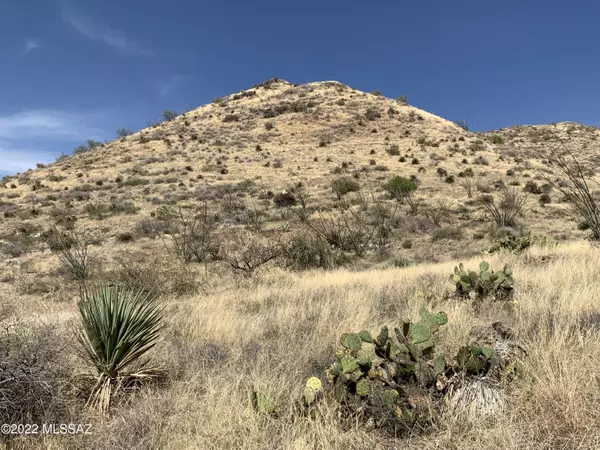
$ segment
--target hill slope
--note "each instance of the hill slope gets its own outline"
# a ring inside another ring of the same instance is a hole
[[[533,191],[520,224],[526,228],[559,240],[585,237],[569,217],[559,195],[550,191],[547,206],[538,203],[543,183],[539,173],[550,172],[543,157],[545,151],[558,151],[566,141],[590,170],[598,167],[600,156],[597,129],[571,123],[542,126],[519,126],[488,133],[470,133],[453,123],[399,101],[358,91],[334,81],[294,85],[281,80],[273,79],[138,132],[15,177],[6,177],[0,187],[1,232],[5,242],[13,237],[24,219],[37,231],[67,216],[77,218],[80,228],[99,231],[97,236],[114,241],[122,233],[136,234],[140,224],[162,205],[208,202],[211,210],[223,212],[224,223],[238,228],[256,210],[267,217],[267,229],[290,229],[290,215],[273,207],[270,197],[301,182],[309,194],[308,203],[311,208],[330,210],[340,206],[330,186],[333,179],[353,176],[365,195],[386,199],[380,184],[395,175],[413,178],[418,184],[417,198],[421,203],[421,214],[405,214],[403,205],[392,241],[403,257],[418,261],[473,254],[460,249],[484,247],[484,242],[478,242],[488,230],[485,212],[475,198],[481,193],[493,193],[506,186]],[[425,217],[428,208],[445,210],[440,229]],[[470,199],[461,182],[471,174],[474,193]]]

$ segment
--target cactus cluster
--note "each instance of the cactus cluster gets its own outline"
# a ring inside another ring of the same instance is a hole
[[[512,269],[506,264],[501,271],[495,272],[489,269],[489,265],[486,261],[482,261],[479,266],[479,272],[465,270],[462,262],[454,269],[454,273],[450,275],[450,282],[455,284],[457,293],[462,296],[469,296],[473,294],[481,298],[491,294],[497,297],[504,298],[510,297],[514,286],[514,281]]]
[[[519,235],[510,234],[494,241],[492,245],[487,249],[483,250],[485,254],[491,254],[504,251],[505,252],[518,254],[530,247],[533,244],[534,240],[530,231]]]
[[[383,327],[376,337],[366,330],[356,333],[344,333],[340,340],[341,347],[336,353],[336,360],[326,371],[326,381],[332,389],[333,398],[345,407],[348,412],[365,414],[372,417],[376,416],[379,422],[409,423],[426,417],[429,413],[429,407],[418,399],[428,398],[427,391],[434,390],[438,377],[443,377],[447,369],[444,355],[435,352],[434,334],[447,322],[447,315],[442,312],[435,314],[430,312],[425,308],[421,308],[419,321],[402,320],[393,330],[393,335],[387,326]],[[313,404],[321,390],[320,384],[316,383],[313,376],[307,383],[304,393],[304,404],[309,405]]]
[[[392,331],[385,325],[376,337],[366,330],[356,333],[344,333],[340,340],[341,347],[336,353],[336,360],[325,372],[326,390],[318,378],[313,377],[308,380],[304,389],[303,404],[311,408],[324,394],[330,395],[350,417],[361,417],[377,427],[388,428],[396,433],[400,429],[409,429],[416,424],[423,425],[430,422],[432,408],[459,380],[463,381],[469,377],[497,379],[506,364],[491,346],[475,344],[462,347],[454,358],[447,360],[444,354],[437,351],[434,337],[441,326],[447,323],[447,315],[443,312],[433,313],[422,307],[419,321],[402,320]]]

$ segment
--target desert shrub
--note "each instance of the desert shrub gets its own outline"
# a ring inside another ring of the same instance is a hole
[[[177,112],[170,110],[164,110],[162,114],[163,119],[167,122],[173,121],[179,114]]]
[[[322,239],[335,248],[344,251],[350,251],[361,258],[369,248],[375,248],[382,253],[388,247],[389,241],[396,218],[397,208],[386,205],[382,202],[374,199],[371,203],[367,197],[357,197],[354,203],[358,203],[360,207],[355,209],[347,204],[342,208],[326,218],[321,211],[317,212],[319,216],[316,220],[307,221],[306,225],[318,238]]]
[[[88,405],[97,408],[103,412],[108,411],[113,397],[123,388],[134,383],[157,376],[158,372],[157,367],[150,367],[148,359],[143,359],[148,351],[152,349],[160,337],[162,326],[162,306],[156,302],[155,295],[142,291],[130,291],[120,286],[102,285],[97,287],[84,289],[78,306],[81,317],[81,325],[77,335],[85,360],[96,372],[96,383],[88,400]]]
[[[339,200],[345,195],[351,192],[358,192],[360,189],[360,184],[355,180],[349,177],[344,177],[335,179],[331,183],[331,188],[336,195]]]
[[[64,268],[68,270],[74,279],[81,281],[89,278],[91,267],[91,261],[88,249],[90,242],[89,238],[84,234],[79,233],[73,230],[62,232],[54,227],[47,237],[47,243],[49,247],[59,258]]]
[[[399,148],[398,144],[391,144],[386,150],[387,153],[391,156],[399,156],[400,154]]]
[[[526,192],[537,195],[541,194],[544,192],[542,190],[535,181],[531,180],[528,180],[523,189],[524,192]]]
[[[4,242],[0,243],[0,251],[14,258],[18,257],[30,252],[35,248],[36,240],[33,235],[39,230],[38,227],[28,222],[21,222],[16,228],[11,236],[4,236]]]
[[[494,135],[489,136],[488,140],[493,144],[503,144],[504,142],[504,138],[500,135],[496,134],[492,134]]]
[[[87,140],[85,145],[78,146],[78,147],[74,149],[73,153],[76,154],[81,154],[90,151],[103,145],[102,143],[91,139],[90,139],[88,140]]]
[[[470,131],[469,127],[466,121],[464,120],[459,120],[453,123],[455,124],[455,125],[461,128],[465,131]]]
[[[70,404],[76,408],[81,406],[73,392],[70,390],[72,370],[65,357],[69,352],[69,342],[64,335],[59,334],[56,325],[45,324],[39,325],[24,324],[19,320],[0,320],[0,352],[2,356],[0,367],[0,416],[4,423],[27,424],[49,422],[70,422]],[[6,440],[9,436],[5,435],[2,440]]]
[[[271,261],[277,258],[281,255],[282,251],[281,247],[279,243],[267,244],[261,242],[257,239],[252,237],[247,238],[238,234],[236,238],[235,248],[230,247],[227,251],[225,258],[229,266],[237,272],[241,273],[245,276],[252,276],[256,270]]]
[[[84,208],[90,218],[98,220],[101,220],[107,217],[110,213],[108,205],[100,202],[91,202],[86,204]]]
[[[381,113],[380,112],[377,108],[373,107],[370,107],[366,110],[365,114],[365,118],[370,121],[374,121],[381,117]]]
[[[440,227],[443,221],[447,221],[449,213],[450,212],[446,202],[439,200],[433,205],[426,205],[423,209],[423,214],[437,226]]]
[[[589,187],[588,183],[588,179],[584,170],[574,156],[570,154],[572,161],[569,163],[564,155],[550,156],[549,161],[566,177],[567,181],[563,180],[556,182],[550,179],[544,174],[548,184],[554,187],[562,193],[565,199],[571,206],[573,210],[580,220],[580,223],[585,223],[591,232],[591,237],[596,240],[600,240],[600,207]]]
[[[160,297],[170,295],[184,296],[197,293],[199,287],[189,266],[176,259],[167,257],[161,254],[136,251],[121,253],[114,257],[115,268],[109,272],[102,274],[101,279],[121,285],[132,291],[144,291]]]
[[[474,176],[474,172],[472,168],[468,168],[458,173],[458,177],[462,178],[467,177],[472,177]]]
[[[488,159],[480,155],[481,156],[476,157],[473,161],[474,164],[485,165],[489,165],[489,163]]]
[[[541,207],[542,206],[543,207],[548,204],[552,203],[552,199],[550,195],[546,193],[539,195],[538,201]]]
[[[240,118],[238,114],[229,114],[225,116],[224,115],[223,122],[227,123],[228,122],[239,122]]]
[[[450,275],[449,281],[455,285],[457,295],[465,297],[475,295],[481,298],[490,296],[496,299],[506,299],[512,296],[514,285],[514,281],[512,269],[506,264],[501,271],[495,272],[489,269],[489,265],[486,261],[482,261],[479,266],[479,272],[465,270],[462,263],[454,269],[454,273]]]
[[[133,134],[133,131],[130,129],[125,128],[121,128],[117,130],[116,134],[118,138],[124,138],[129,136]]]
[[[443,178],[448,176],[448,172],[444,168],[438,167],[436,170],[437,175],[442,178]]]
[[[396,176],[391,179],[382,185],[382,188],[387,192],[395,199],[402,202],[411,197],[413,192],[416,191],[417,187],[416,183],[409,179],[404,177]]]
[[[193,261],[200,262],[206,261],[209,257],[216,258],[219,253],[219,244],[215,236],[215,232],[219,226],[218,216],[210,213],[206,204],[200,208],[188,209],[187,210],[180,207],[175,210],[162,207],[157,215],[157,219],[163,223],[164,228],[170,232],[173,252],[186,264]]]
[[[273,202],[277,207],[281,208],[295,206],[297,202],[296,198],[292,192],[286,191],[288,192],[277,193],[273,198]]]
[[[446,228],[438,228],[432,232],[432,241],[435,242],[441,240],[461,240],[463,236],[463,229],[456,227],[450,227]]]
[[[516,373],[513,358],[515,353],[498,354],[493,345],[481,339],[473,339],[469,345],[461,347],[454,358],[448,358],[436,348],[436,332],[449,321],[445,312],[431,313],[424,306],[420,311],[420,321],[401,320],[392,332],[385,325],[375,338],[367,329],[356,333],[343,333],[340,339],[341,347],[335,352],[335,361],[325,372],[326,385],[317,377],[309,378],[304,388],[302,401],[309,410],[319,404],[322,398],[331,398],[333,404],[338,406],[339,415],[351,423],[361,422],[368,423],[370,427],[387,430],[394,436],[418,433],[432,426],[437,416],[445,410],[451,413],[460,413],[462,407],[470,408],[473,413],[488,414],[496,412],[504,406],[504,394],[498,386],[499,380],[511,380]]]
[[[500,200],[498,201],[491,195],[485,195],[481,197],[481,202],[483,207],[489,214],[493,222],[500,227],[508,227],[516,225],[516,218],[523,210],[527,200],[526,196],[515,190],[504,189]]]
[[[459,184],[465,191],[467,195],[468,198],[472,198],[473,192],[474,183],[473,178],[472,176],[467,176],[460,179]]]
[[[282,254],[285,267],[294,270],[306,270],[318,268],[329,269],[336,267],[336,257],[334,252],[329,244],[319,237],[308,235],[296,235],[282,248]]]
[[[131,242],[135,240],[135,237],[133,233],[129,232],[120,232],[115,237],[117,242],[125,243],[127,242]]]

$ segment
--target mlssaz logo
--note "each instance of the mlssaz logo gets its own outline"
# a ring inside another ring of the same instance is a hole
[[[76,435],[91,434],[91,424],[43,424],[42,428],[43,434],[66,435]]]

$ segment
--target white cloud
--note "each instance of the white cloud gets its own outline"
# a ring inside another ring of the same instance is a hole
[[[41,47],[39,41],[33,39],[27,38],[29,39],[25,39],[24,46],[23,55],[26,55],[31,52]]]
[[[92,139],[101,140],[105,132],[99,128],[89,125],[97,121],[101,114],[78,113],[54,110],[32,110],[4,116],[0,116],[0,172],[20,172],[35,167],[36,163],[54,161],[62,152],[69,153],[75,145],[84,143],[86,139]]]
[[[5,140],[18,140],[37,139],[41,138],[48,139],[80,139],[94,135],[100,134],[102,130],[88,126],[87,122],[93,118],[89,115],[72,113],[68,112],[51,110],[32,110],[6,116],[0,116],[0,139]]]
[[[152,56],[153,52],[137,43],[130,40],[121,32],[112,28],[108,25],[96,22],[90,16],[67,5],[63,5],[62,12],[62,16],[64,20],[79,32],[91,40],[103,43],[124,53],[131,54],[137,54],[145,56]]]
[[[24,149],[17,149],[7,146],[0,141],[0,174],[13,174],[17,172],[23,172],[31,168],[35,168],[36,164],[40,162],[49,162],[57,158],[50,152],[42,152],[34,150]]]

